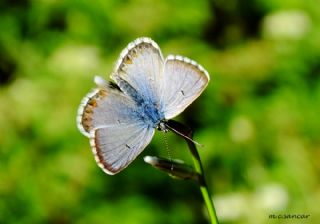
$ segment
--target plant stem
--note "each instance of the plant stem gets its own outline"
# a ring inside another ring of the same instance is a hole
[[[198,156],[197,158],[193,156],[192,156],[196,172],[197,171],[200,175],[198,176],[202,179],[198,180],[200,181],[200,190],[201,192],[208,211],[210,219],[212,224],[217,224],[219,223],[218,220],[213,202],[211,199],[209,192],[209,190],[204,177],[204,172],[200,158],[195,146],[194,146],[196,153],[197,151]]]
[[[209,190],[205,180],[204,171],[198,151],[195,144],[192,140],[193,134],[192,130],[179,122],[171,120],[169,120],[167,124],[167,127],[175,133],[183,137],[187,143],[193,158],[194,166],[197,173],[199,174],[199,178],[200,190],[204,199],[209,215],[212,224],[219,224],[215,209],[213,202],[209,193]]]

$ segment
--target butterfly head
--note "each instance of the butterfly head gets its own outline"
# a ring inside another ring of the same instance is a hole
[[[169,130],[166,125],[166,121],[165,120],[161,120],[163,121],[160,121],[158,125],[156,126],[157,130],[167,133]]]

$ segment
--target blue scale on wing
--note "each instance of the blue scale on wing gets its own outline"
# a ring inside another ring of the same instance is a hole
[[[155,128],[159,123],[160,121],[164,119],[164,114],[162,113],[160,108],[158,107],[156,102],[151,98],[153,97],[143,95],[136,90],[126,81],[117,76],[115,78],[118,85],[122,91],[126,94],[131,97],[131,98],[136,104],[137,108],[136,112],[138,117],[147,125],[149,125]]]

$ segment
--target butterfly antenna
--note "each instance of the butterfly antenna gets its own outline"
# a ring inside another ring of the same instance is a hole
[[[165,122],[165,126],[170,130],[172,130],[172,131],[186,139],[187,139],[197,145],[201,147],[204,147],[204,145],[197,142],[191,138],[187,136],[175,129],[170,126],[166,123]]]
[[[165,144],[166,149],[167,153],[169,159],[171,164],[171,168],[169,169],[173,170],[173,166],[171,153],[169,148],[168,143],[167,136],[165,132],[163,132],[163,133]]]

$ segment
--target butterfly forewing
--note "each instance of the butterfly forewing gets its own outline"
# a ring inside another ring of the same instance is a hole
[[[163,72],[163,68],[164,62],[163,57],[159,48],[157,44],[149,38],[139,38],[129,44],[122,52],[119,59],[114,71],[112,77],[119,86],[122,87],[118,82],[118,78],[124,79],[128,83],[147,100],[151,101],[155,103],[159,103],[159,85]],[[126,92],[125,88],[123,91]]]
[[[97,128],[102,125],[109,125],[113,124],[115,125],[123,123],[131,123],[137,120],[135,116],[136,106],[132,99],[110,84],[111,85],[100,88],[95,89],[91,92],[83,99],[78,111],[78,127],[81,132],[88,137],[90,137],[90,131]]]

